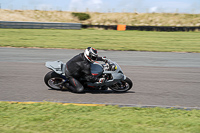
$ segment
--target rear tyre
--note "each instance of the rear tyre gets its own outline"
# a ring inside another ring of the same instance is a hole
[[[53,71],[48,72],[45,76],[44,79],[45,84],[52,89],[57,90],[62,90],[63,86],[63,84],[65,81],[61,76]]]
[[[133,84],[131,80],[127,77],[126,78],[126,79],[115,84],[109,87],[110,89],[116,92],[126,92],[131,89]]]

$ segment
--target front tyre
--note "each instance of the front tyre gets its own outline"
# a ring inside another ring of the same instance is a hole
[[[131,89],[133,84],[131,80],[127,77],[126,78],[126,79],[115,84],[109,87],[110,89],[116,92],[126,92]]]
[[[61,90],[62,89],[62,85],[65,81],[61,76],[53,71],[48,72],[45,76],[44,79],[45,84],[52,89],[57,90]]]

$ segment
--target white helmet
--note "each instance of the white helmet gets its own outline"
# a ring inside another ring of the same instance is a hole
[[[97,60],[98,54],[97,55],[97,50],[91,47],[89,47],[85,50],[84,54],[85,58],[92,63],[93,63]]]

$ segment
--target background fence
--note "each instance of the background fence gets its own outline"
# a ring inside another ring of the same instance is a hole
[[[78,30],[82,28],[102,28],[107,30],[109,29],[113,30],[117,30],[117,25],[83,25],[80,23],[61,23],[43,22],[24,22],[6,21],[0,21],[0,28],[5,28],[22,29],[78,29]],[[200,31],[200,27],[183,27],[165,26],[126,26],[126,30],[132,30],[149,31]]]
[[[7,21],[0,21],[0,28],[6,28],[21,29],[81,29],[81,24],[79,23],[60,23],[44,22],[23,22]]]
[[[200,27],[196,26],[198,27],[182,27],[166,26],[126,26],[126,30],[133,30],[148,31],[200,31]],[[102,28],[108,30],[108,29],[117,30],[117,25],[82,25],[82,28]]]

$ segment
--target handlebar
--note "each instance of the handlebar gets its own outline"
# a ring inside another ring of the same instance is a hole
[[[115,70],[116,64],[114,62],[108,59],[107,62],[106,61],[104,65],[103,63],[104,71],[115,71],[116,69]]]

